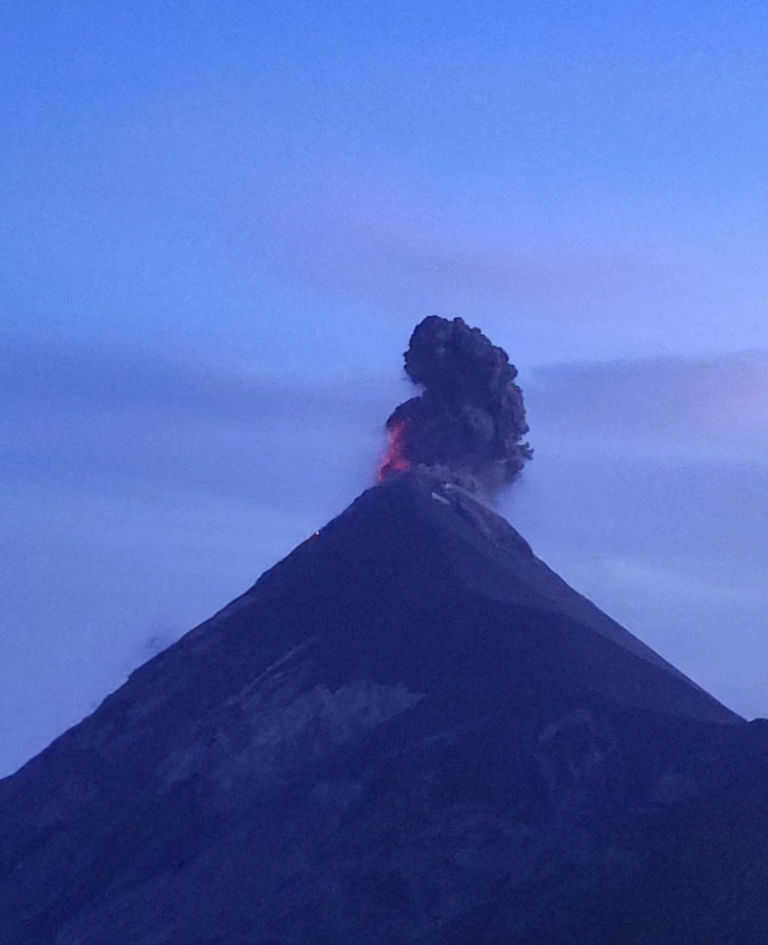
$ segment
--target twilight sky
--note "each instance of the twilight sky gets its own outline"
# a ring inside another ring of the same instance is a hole
[[[400,359],[413,325],[426,314],[461,315],[507,349],[522,373],[536,458],[500,507],[544,559],[580,590],[730,706],[749,716],[768,715],[768,585],[768,61],[768,6],[755,2],[345,2],[10,1],[0,18],[0,227],[2,231],[0,349],[5,420],[0,433],[0,775],[9,773],[99,703],[136,665],[227,602],[369,484],[382,444],[381,423],[406,390]]]

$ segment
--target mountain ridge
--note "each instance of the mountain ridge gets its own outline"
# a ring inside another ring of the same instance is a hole
[[[474,497],[426,472],[412,470],[371,489],[267,572],[241,596],[140,668],[90,716],[0,785],[0,894],[12,907],[0,915],[0,932],[7,945],[277,944],[353,941],[446,944],[473,927],[473,945],[485,942],[470,918],[485,908],[498,917],[493,935],[534,936],[576,920],[584,897],[617,880],[638,883],[665,842],[659,824],[718,792],[761,763],[765,745],[745,721],[704,692],[551,572],[510,525]]]

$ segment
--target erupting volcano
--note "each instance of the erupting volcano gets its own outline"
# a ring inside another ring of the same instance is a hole
[[[768,741],[763,724],[746,723],[565,583],[540,560],[513,527],[459,483],[485,492],[513,479],[530,457],[522,398],[506,354],[465,322],[431,317],[415,328],[405,368],[424,393],[398,406],[387,422],[391,440],[379,482],[267,572],[239,598],[142,666],[92,714],[0,786],[0,942],[4,945],[581,945],[764,945],[768,938]]]
[[[389,448],[379,471],[379,481],[410,468],[423,467],[466,488],[488,494],[516,478],[532,455],[531,446],[520,441],[528,431],[521,388],[515,383],[517,370],[503,349],[492,344],[478,328],[471,328],[460,317],[450,320],[433,315],[426,318],[415,328],[404,356],[406,373],[415,384],[423,388],[422,393],[400,404],[388,418]]]

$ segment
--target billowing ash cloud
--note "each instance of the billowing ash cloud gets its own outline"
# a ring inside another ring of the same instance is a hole
[[[405,355],[405,369],[412,381],[423,388],[423,392],[399,405],[385,422],[390,436],[389,449],[379,472],[379,480],[414,466],[429,467],[445,478],[478,491],[491,493],[515,478],[532,455],[531,446],[520,441],[528,431],[521,389],[514,382],[517,371],[501,348],[492,344],[479,329],[469,327],[461,318],[447,319],[430,315],[415,328]]]

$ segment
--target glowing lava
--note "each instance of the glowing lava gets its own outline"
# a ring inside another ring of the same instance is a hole
[[[405,423],[400,422],[392,424],[388,431],[389,439],[389,445],[378,471],[376,482],[380,482],[392,474],[410,469],[412,464],[403,454],[403,441],[405,429]]]

